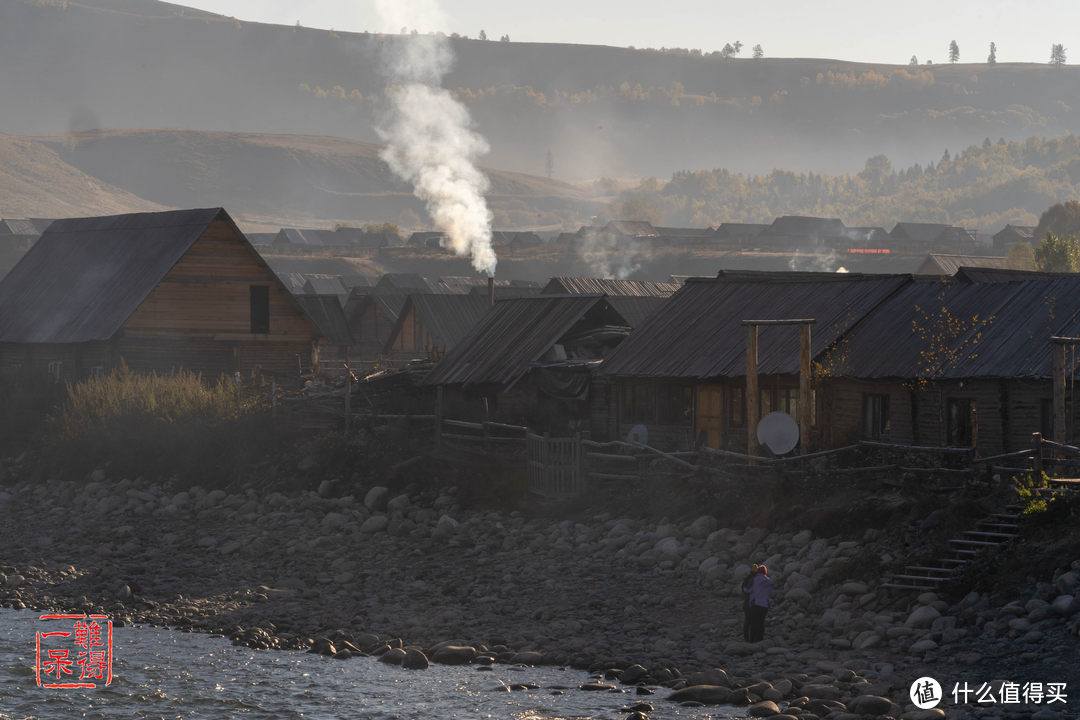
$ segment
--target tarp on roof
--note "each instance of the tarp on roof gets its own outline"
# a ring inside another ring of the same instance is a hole
[[[810,318],[817,320],[812,329],[812,351],[815,357],[876,307],[912,280],[910,276],[856,276],[820,273],[819,277],[792,279],[759,277],[744,281],[721,278],[689,278],[682,288],[643,322],[600,365],[596,376],[708,379],[746,376],[746,330],[741,321]],[[796,327],[764,327],[759,330],[759,372],[763,374],[797,374],[799,370],[799,333]]]
[[[581,278],[553,277],[543,289],[540,294],[603,294],[610,295],[668,297],[679,289],[679,285],[672,283],[664,283],[592,278]]]
[[[391,344],[400,332],[410,309],[415,309],[424,328],[438,348],[452,348],[463,338],[490,309],[490,305],[486,297],[471,295],[444,295],[418,294],[408,296],[390,333],[385,352],[386,355],[392,352]]]
[[[1049,336],[1078,336],[1080,328],[1080,278],[1020,282],[978,284],[950,282],[912,283],[884,302],[821,361],[830,374],[866,379],[1052,378],[1052,349]]]
[[[303,309],[305,313],[331,345],[346,346],[356,344],[350,330],[340,303],[336,295],[298,295],[295,300]]]
[[[33,343],[68,343],[110,339],[214,220],[221,218],[236,228],[222,207],[87,218],[72,218],[55,221],[0,283],[0,342]],[[245,237],[235,229],[241,241]]]
[[[423,381],[423,385],[460,385],[464,387],[483,384],[496,384],[509,388],[529,371],[527,363],[539,361],[547,351],[564,336],[604,325],[626,326],[626,321],[599,295],[549,296],[537,295],[498,302],[457,345],[445,355]]]

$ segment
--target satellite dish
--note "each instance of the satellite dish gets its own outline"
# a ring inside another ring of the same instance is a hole
[[[638,425],[632,428],[628,434],[626,442],[629,443],[638,443],[644,445],[648,445],[648,429],[643,425]]]
[[[757,435],[759,443],[767,448],[775,455],[779,456],[790,452],[798,443],[800,434],[798,424],[791,416],[784,412],[776,411],[768,414],[760,421],[757,427]]]

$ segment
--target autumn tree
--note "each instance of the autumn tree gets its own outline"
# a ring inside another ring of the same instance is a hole
[[[1067,58],[1066,55],[1066,50],[1062,44],[1053,44],[1052,47],[1050,64],[1051,64],[1059,68],[1065,64]]]
[[[662,224],[664,213],[663,209],[659,204],[640,198],[633,198],[622,205],[619,214],[623,219],[630,220],[647,222],[651,223],[654,227]]]
[[[500,38],[500,42],[506,42],[506,43],[510,42],[510,38],[508,34],[506,34]]]
[[[1029,271],[1035,269],[1035,258],[1033,249],[1027,242],[1019,242],[1010,247],[1005,256],[1005,267],[1009,269]]]
[[[758,44],[753,47],[753,59],[760,59],[764,57],[762,46]]]
[[[988,66],[991,68],[995,67],[997,63],[996,58],[996,45],[993,41],[990,44],[990,52],[988,58]]]
[[[1058,203],[1050,207],[1041,216],[1036,231],[1036,237],[1042,237],[1049,232],[1059,236],[1080,235],[1080,201],[1071,200],[1064,203]]]
[[[1075,273],[1080,271],[1080,246],[1075,235],[1067,237],[1048,232],[1039,247],[1034,250],[1034,261],[1037,269],[1046,272],[1052,272]]]
[[[949,61],[954,64],[959,61],[960,53],[959,48],[957,42],[954,40],[950,42],[949,51]]]
[[[398,225],[390,222],[384,222],[382,223],[367,223],[362,228],[365,233],[380,234],[390,234],[395,235],[401,238],[401,231]],[[347,223],[343,226],[350,227]]]

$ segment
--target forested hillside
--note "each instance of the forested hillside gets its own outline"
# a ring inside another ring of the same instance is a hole
[[[608,178],[595,183],[594,192],[600,195],[616,194],[623,207],[608,212],[638,216],[668,225],[705,226],[722,222],[768,222],[784,214],[838,217],[850,226],[883,226],[889,229],[899,220],[948,223],[994,233],[1008,223],[1034,226],[1048,206],[1080,197],[1080,138],[1072,136],[1045,141],[1033,136],[1022,142],[989,141],[927,164],[897,169],[885,155],[870,157],[859,173],[834,175],[775,170],[767,175],[751,176],[722,169],[677,172],[667,183],[650,178],[627,190]]]
[[[725,167],[737,172],[766,173],[776,166],[798,172],[857,173],[867,157],[885,153],[897,168],[923,163],[989,137],[1008,141],[1080,133],[1080,67],[1008,64],[877,65],[818,59],[789,59],[763,58],[710,56],[711,47],[700,52],[490,41],[451,38],[457,61],[443,83],[463,98],[492,147],[484,165],[541,175],[550,149],[555,179],[578,180],[600,177],[667,176],[679,168]],[[163,127],[236,132],[319,135],[378,142],[373,126],[386,90],[379,59],[399,50],[412,36],[351,33],[252,23],[149,0],[9,0],[0,4],[0,131],[25,134],[103,127]]]

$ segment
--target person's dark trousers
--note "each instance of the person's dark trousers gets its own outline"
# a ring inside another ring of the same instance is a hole
[[[759,642],[764,639],[765,629],[765,621],[769,608],[755,605],[751,605],[749,613],[750,617],[750,637],[749,642]]]
[[[751,632],[751,625],[752,621],[751,616],[750,606],[747,600],[744,604],[744,618],[743,633],[745,642],[750,642]]]

